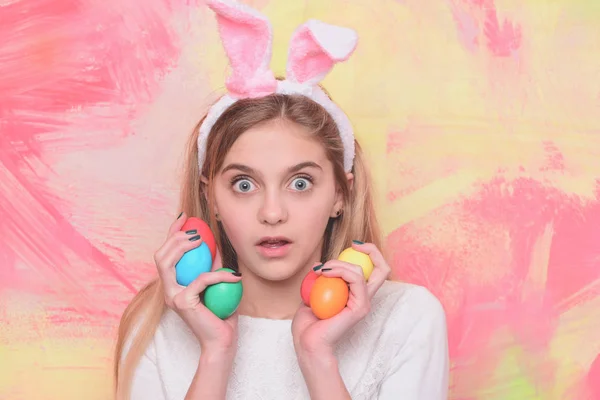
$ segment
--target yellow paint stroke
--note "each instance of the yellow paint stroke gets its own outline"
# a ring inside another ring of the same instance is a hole
[[[46,399],[71,399],[104,400],[111,398],[111,380],[109,358],[111,354],[112,344],[111,340],[92,338],[72,339],[66,338],[53,338],[47,337],[38,341],[16,342],[0,345],[0,398],[15,400]]]
[[[381,220],[384,233],[388,234],[399,227],[424,216],[436,209],[444,205],[456,200],[462,196],[466,196],[475,189],[475,183],[488,177],[479,172],[471,170],[464,170],[447,177],[438,179],[434,182],[403,197],[389,204],[381,213]]]

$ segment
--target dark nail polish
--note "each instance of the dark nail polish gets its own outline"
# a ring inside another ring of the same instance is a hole
[[[321,265],[318,265],[314,267],[313,268],[314,271],[316,271],[320,270],[323,266],[323,264],[319,264]]]
[[[323,272],[330,271],[333,269],[331,268],[323,268],[321,271]]]
[[[186,234],[191,235],[196,234],[197,232],[197,230],[193,229],[195,230],[189,230],[185,232]]]
[[[201,238],[200,235],[197,235],[192,237],[188,240],[191,241],[193,241],[191,242],[199,240]]]
[[[243,275],[239,272],[232,272],[232,276],[233,275],[237,277],[241,277]]]
[[[354,243],[357,244],[361,245],[365,243],[364,242],[356,240],[353,240]]]
[[[177,219],[179,219],[183,214],[183,212],[182,212],[178,215]]]

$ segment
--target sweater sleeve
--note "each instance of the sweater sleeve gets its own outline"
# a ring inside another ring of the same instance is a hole
[[[443,307],[434,295],[424,288],[420,288],[411,305],[415,307],[413,315],[418,315],[407,340],[396,353],[393,359],[392,364],[381,385],[378,397],[379,400],[446,400],[448,395],[449,363],[446,319]],[[394,321],[399,324],[406,323],[406,321]]]

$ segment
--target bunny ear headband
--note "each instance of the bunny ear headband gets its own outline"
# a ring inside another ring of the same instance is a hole
[[[239,99],[263,97],[275,93],[304,95],[321,105],[332,117],[338,128],[344,148],[344,168],[347,172],[351,171],[355,152],[353,129],[347,116],[327,95],[318,85],[336,63],[347,60],[354,50],[358,39],[356,32],[351,29],[332,25],[316,20],[309,20],[295,31],[290,42],[286,72],[288,79],[277,81],[269,67],[271,59],[272,33],[271,25],[266,17],[250,7],[231,0],[207,0],[207,5],[215,12],[221,39],[231,66],[232,72],[226,82],[227,93],[212,106],[199,129],[198,146],[198,162],[201,171],[204,163],[208,135],[213,126],[224,111]]]

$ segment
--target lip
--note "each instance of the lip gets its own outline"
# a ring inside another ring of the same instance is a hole
[[[288,244],[292,242],[291,239],[288,238],[284,236],[267,236],[263,237],[256,242],[256,245],[259,246],[264,242],[269,241],[283,241],[288,242]]]
[[[258,251],[263,257],[268,258],[279,258],[283,257],[289,253],[292,243],[290,239],[286,237],[279,236],[262,237],[255,245]],[[285,241],[286,244],[274,248],[260,245],[266,241]]]

